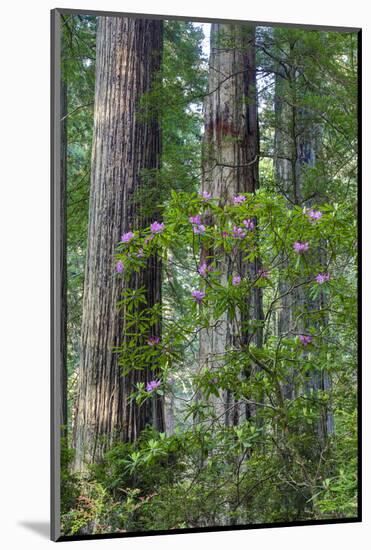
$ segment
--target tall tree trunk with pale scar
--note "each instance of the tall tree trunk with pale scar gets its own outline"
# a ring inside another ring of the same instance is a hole
[[[163,405],[160,397],[149,399],[139,408],[128,400],[136,382],[149,380],[150,374],[145,370],[123,376],[118,365],[118,357],[114,350],[123,340],[125,312],[118,309],[117,304],[123,292],[123,283],[115,273],[115,249],[122,233],[148,225],[148,211],[145,215],[137,198],[137,193],[145,184],[142,172],[159,168],[161,145],[161,138],[158,122],[146,112],[139,114],[141,98],[150,91],[161,62],[163,25],[161,21],[116,17],[99,17],[98,21],[96,59],[96,80],[88,240],[83,305],[82,334],[82,354],[79,372],[79,384],[74,421],[74,445],[76,452],[75,468],[80,469],[87,463],[97,462],[115,440],[134,441],[147,424],[163,429]],[[150,307],[161,299],[161,266],[154,256],[148,262],[147,268],[130,280],[130,288],[145,287],[147,303]]]
[[[211,49],[209,65],[209,87],[204,106],[205,116],[205,129],[203,159],[203,172],[202,189],[219,198],[220,204],[231,202],[237,193],[254,193],[259,185],[258,167],[259,157],[259,141],[256,88],[255,29],[227,24],[211,24]],[[223,361],[226,349],[232,346],[240,347],[252,343],[261,345],[261,328],[241,329],[250,320],[258,320],[262,318],[262,289],[254,288],[247,298],[247,303],[244,312],[240,312],[233,321],[226,312],[220,319],[211,322],[211,328],[202,330],[200,340],[200,357],[201,365],[212,370],[218,367]],[[259,268],[258,260],[249,264],[243,262],[238,252],[236,258],[222,260],[218,266],[221,273],[220,280],[225,286],[233,273],[254,280]],[[252,415],[250,406],[244,407],[237,405],[231,392],[227,390],[215,404],[218,413],[225,411],[225,425],[238,424],[240,418]],[[203,249],[201,261],[211,262],[215,251]],[[250,377],[251,369],[244,374]],[[207,222],[212,223],[211,217]]]

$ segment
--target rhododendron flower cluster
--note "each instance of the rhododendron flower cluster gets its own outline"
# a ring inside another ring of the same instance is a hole
[[[153,346],[158,345],[160,341],[160,337],[156,336],[150,336],[147,341],[148,345]]]
[[[313,340],[312,336],[308,335],[299,335],[299,339],[302,345],[305,346],[309,345],[312,341]]]
[[[189,219],[190,223],[197,225],[201,224],[201,216],[197,214],[198,215],[192,216],[190,216]]]
[[[233,202],[236,206],[237,205],[241,204],[246,201],[246,197],[242,195],[238,195],[233,198]]]
[[[307,215],[311,221],[316,221],[320,219],[321,219],[322,215],[323,215],[322,212],[318,211],[319,210],[315,210],[311,209],[313,210],[309,210]]]
[[[204,234],[206,230],[205,226],[202,224],[198,225],[194,225],[193,230],[194,234]]]
[[[319,273],[315,278],[315,279],[318,284],[322,284],[329,281],[330,279],[330,274],[328,273]]]
[[[134,233],[131,231],[124,233],[121,237],[121,242],[128,243],[135,237]]]
[[[149,382],[148,382],[146,387],[146,391],[149,392],[151,392],[155,390],[160,387],[161,383],[159,380],[153,380]]]
[[[194,300],[198,303],[200,304],[206,295],[204,291],[198,290],[193,290],[191,294]]]
[[[193,232],[196,234],[201,234],[205,233],[206,228],[204,227],[206,226],[201,223],[201,217],[198,213],[197,215],[191,216],[189,218],[190,223],[193,225]]]
[[[124,269],[124,266],[122,261],[120,259],[116,264],[116,269],[117,273],[122,273]]]
[[[248,230],[251,231],[255,229],[255,222],[253,220],[249,219],[245,219],[244,221],[243,219],[243,223]]]
[[[296,241],[293,245],[293,247],[295,251],[296,252],[300,254],[300,253],[307,252],[309,249],[309,244],[308,242],[304,242]]]
[[[246,233],[242,228],[235,226],[234,225],[232,235],[236,238],[244,238],[246,235]]]
[[[201,263],[197,270],[199,274],[203,277],[206,277],[208,273],[209,272],[213,270],[214,269],[210,266],[205,263],[207,262],[202,262],[204,263]]]
[[[204,201],[206,201],[210,199],[211,199],[212,196],[211,193],[210,193],[206,191],[202,191],[200,194],[200,195]]]
[[[160,223],[156,221],[150,225],[150,229],[152,234],[157,234],[163,232],[163,231],[165,227],[164,223]]]
[[[232,285],[234,286],[238,286],[241,282],[241,277],[238,275],[234,276],[233,275],[232,281]]]

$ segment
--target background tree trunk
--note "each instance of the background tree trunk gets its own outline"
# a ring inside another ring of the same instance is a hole
[[[255,29],[226,24],[212,24],[210,37],[211,47],[209,66],[209,87],[204,106],[205,118],[205,126],[202,189],[219,198],[221,204],[232,201],[234,196],[240,193],[254,193],[259,185],[258,167],[259,157],[259,140],[256,91]],[[261,340],[261,328],[253,328],[251,335],[246,331],[241,331],[241,323],[247,321],[246,316],[254,320],[262,318],[262,294],[260,289],[254,289],[247,299],[246,312],[240,314],[239,318],[232,321],[226,312],[216,323],[211,320],[212,328],[203,330],[200,337],[200,363],[206,367],[212,369],[217,367],[223,360],[226,349],[232,345],[238,346],[252,342],[259,344]],[[240,253],[234,262],[222,261],[218,267],[221,272],[221,284],[226,285],[233,273],[254,279],[259,268],[258,261],[248,265],[243,264]],[[234,400],[230,392],[226,390],[222,400],[217,400],[216,408],[218,413],[225,409],[225,421],[227,425],[237,424],[242,413],[241,407],[232,405]],[[213,251],[204,249],[202,255],[204,260],[213,256]],[[245,412],[248,417],[251,412],[248,408]]]
[[[298,106],[302,83],[301,76],[296,67],[295,58],[301,54],[295,51],[298,45],[294,42],[287,44],[285,63],[277,67],[275,82],[275,172],[277,191],[282,193],[288,200],[288,207],[293,204],[309,207],[314,201],[318,202],[322,199],[319,195],[306,198],[303,188],[305,180],[305,171],[315,167],[317,157],[321,147],[322,133],[321,125],[312,119],[316,117],[305,108]],[[301,287],[288,293],[291,285],[281,277],[279,283],[279,290],[282,297],[278,314],[277,332],[278,336],[289,337],[309,329],[307,315],[302,316],[305,312],[318,311],[325,307],[324,298],[322,294],[315,300]],[[332,385],[327,372],[312,372],[304,390],[329,390]],[[319,438],[323,446],[328,434],[333,432],[333,418],[330,409],[325,409],[316,427]],[[292,372],[287,378],[283,388],[285,397],[289,399],[293,398],[304,389],[299,387],[295,380],[296,371],[292,368]],[[285,266],[284,251],[281,260]],[[323,251],[318,250],[318,256],[323,255]],[[325,323],[327,318],[323,317],[321,323]]]
[[[99,17],[98,22],[97,37],[95,101],[88,239],[83,306],[82,333],[82,352],[74,426],[75,468],[82,468],[85,462],[94,462],[100,459],[103,453],[116,439],[134,440],[146,424],[155,424],[158,429],[162,429],[163,423],[162,401],[158,398],[146,400],[146,405],[134,413],[134,405],[130,405],[127,398],[133,389],[133,383],[147,379],[149,373],[135,370],[130,376],[122,377],[114,348],[122,343],[124,312],[118,310],[117,303],[123,290],[123,284],[115,274],[115,248],[123,232],[139,227],[147,221],[137,202],[136,193],[143,183],[141,171],[159,168],[161,144],[159,127],[156,121],[138,113],[142,96],[150,90],[161,61],[163,25],[161,21],[107,17]],[[130,282],[134,288],[145,285],[149,306],[160,299],[161,277],[160,266],[156,258],[152,258],[146,270]]]

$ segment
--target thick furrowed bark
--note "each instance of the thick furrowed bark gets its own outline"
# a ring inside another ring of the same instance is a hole
[[[126,377],[122,376],[114,348],[122,344],[125,312],[118,310],[117,303],[123,291],[123,284],[115,274],[114,260],[115,248],[123,232],[141,227],[148,222],[136,201],[136,192],[142,186],[141,171],[159,168],[161,144],[159,127],[156,121],[138,116],[139,103],[143,95],[150,90],[155,75],[160,66],[162,45],[162,22],[140,19],[98,17],[95,101],[89,222],[82,322],[82,353],[79,374],[79,386],[75,412],[74,441],[76,452],[75,468],[82,468],[83,464],[99,460],[104,452],[116,439],[134,440],[147,422],[162,430],[162,404],[151,399],[141,411],[128,403],[128,396],[133,389],[133,383],[147,379],[148,372],[136,372]],[[160,299],[161,275],[159,262],[154,258],[150,262],[146,271],[138,275],[133,282],[134,287],[146,286],[149,306]]]
[[[204,107],[205,117],[205,126],[202,188],[220,198],[220,203],[230,202],[237,193],[254,193],[259,184],[258,171],[259,143],[256,89],[255,42],[255,30],[232,25],[213,24],[211,28],[211,45],[209,81],[209,92],[206,98]],[[226,350],[237,342],[246,344],[250,342],[255,344],[261,341],[261,329],[256,329],[253,334],[241,333],[241,323],[249,319],[262,319],[262,297],[261,292],[257,288],[248,296],[246,307],[234,321],[226,314],[210,329],[202,331],[200,339],[200,362],[206,368],[216,368],[223,360]],[[214,405],[218,415],[225,409],[225,425],[238,424],[240,417],[249,416],[251,411],[242,409],[240,405],[233,405],[234,399],[230,391],[226,391],[221,399],[216,399]],[[244,265],[241,257],[237,257],[236,262],[241,275],[254,279],[258,270],[257,263]],[[232,262],[225,259],[220,262],[221,283],[225,285],[232,274]],[[202,258],[213,257],[215,251],[203,249]]]

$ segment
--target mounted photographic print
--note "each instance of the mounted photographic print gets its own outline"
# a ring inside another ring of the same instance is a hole
[[[52,539],[65,540],[361,521],[359,420],[360,378],[358,346],[359,286],[359,195],[360,29],[100,12],[57,9],[52,12]]]

